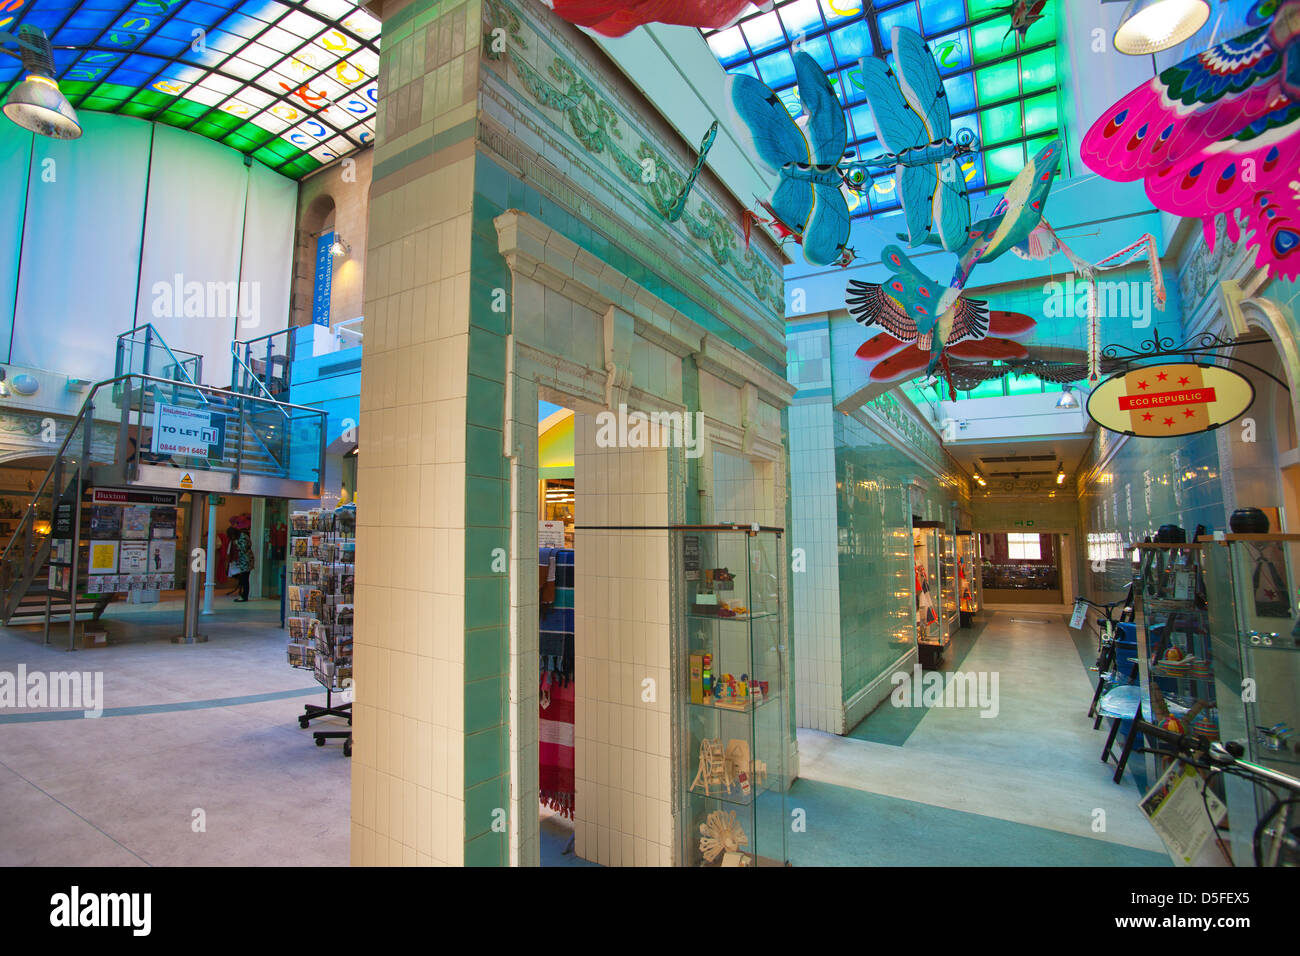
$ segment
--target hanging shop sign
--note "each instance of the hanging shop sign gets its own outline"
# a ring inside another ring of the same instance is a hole
[[[164,455],[180,455],[219,460],[224,457],[225,425],[225,416],[221,413],[157,403],[152,440],[152,452]]]
[[[1141,437],[1183,436],[1209,430],[1233,421],[1249,409],[1254,399],[1254,387],[1248,379],[1236,372],[1219,366],[1185,363],[1138,367],[1105,380],[1092,391],[1087,404],[1087,412],[1092,419],[1108,430]]]

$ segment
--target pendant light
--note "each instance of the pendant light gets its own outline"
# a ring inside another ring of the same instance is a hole
[[[1190,38],[1202,28],[1209,19],[1211,9],[1207,0],[1131,0],[1122,16],[1114,37],[1115,48],[1122,53],[1132,55],[1148,55],[1173,48]]]
[[[0,34],[0,41],[9,40],[16,41],[19,52],[0,47],[4,52],[21,60],[26,75],[22,81],[14,86],[6,99],[2,112],[14,123],[39,135],[66,140],[80,138],[82,131],[75,110],[61,92],[54,77],[55,69],[50,41],[43,31],[33,25],[23,24],[16,39],[12,34]]]

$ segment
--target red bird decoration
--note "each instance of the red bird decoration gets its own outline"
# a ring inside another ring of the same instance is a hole
[[[654,22],[673,24],[706,29],[720,29],[730,25],[751,6],[769,10],[773,4],[768,0],[680,0],[543,0],[560,18],[610,37],[622,36],[639,26]]]
[[[1004,38],[1003,44],[1013,31],[1018,34],[1022,44],[1028,31],[1032,25],[1043,18],[1047,0],[1015,0],[1015,2],[1004,8],[1003,12],[1011,16],[1011,26]]]

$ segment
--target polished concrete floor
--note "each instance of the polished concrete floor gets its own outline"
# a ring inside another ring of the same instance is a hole
[[[0,671],[89,672],[102,674],[104,715],[87,720],[78,712],[0,709],[0,865],[346,865],[348,861],[349,763],[337,743],[320,749],[295,720],[306,702],[321,703],[325,694],[309,673],[287,666],[277,600],[239,603],[218,596],[215,615],[201,620],[208,643],[174,646],[167,638],[181,630],[182,611],[174,601],[160,606],[112,605],[103,621],[116,645],[68,653],[64,628],[56,633],[59,643],[42,647],[40,628],[0,628]],[[332,718],[312,728],[345,722]]]
[[[800,780],[790,796],[795,807],[800,799],[826,803],[826,813],[808,813],[810,835],[817,815],[833,819],[834,833],[807,840],[809,852],[801,854],[799,834],[791,836],[791,859],[812,863],[847,862],[850,857],[881,862],[958,862],[977,865],[1041,865],[1044,858],[1063,864],[1166,866],[1169,861],[1157,836],[1137,808],[1139,793],[1133,773],[1118,785],[1112,782],[1112,769],[1099,761],[1104,736],[1085,715],[1093,687],[1084,655],[1061,615],[1028,607],[992,613],[977,630],[959,636],[944,669],[998,675],[998,714],[988,718],[971,708],[894,708],[888,700],[845,737],[800,729]],[[934,841],[938,832],[961,834],[959,839]],[[918,854],[907,848],[934,848]],[[806,799],[799,788],[811,784]]]
[[[277,602],[234,603],[218,597],[216,615],[202,620],[208,643],[173,646],[167,638],[180,630],[181,610],[174,601],[160,607],[112,605],[106,619],[113,645],[74,653],[41,645],[39,629],[0,628],[0,672],[77,670],[103,673],[104,716],[85,720],[79,712],[0,710],[0,865],[347,865],[349,854],[349,765],[337,743],[319,749],[295,721],[305,702],[320,703],[324,693],[308,673],[287,666]],[[1168,859],[1136,808],[1138,792],[1131,782],[1116,786],[1098,759],[1102,736],[1083,715],[1091,691],[1085,659],[1060,616],[1027,610],[993,615],[981,629],[963,636],[948,668],[999,673],[999,715],[990,719],[971,709],[881,707],[847,738],[800,730],[801,774],[787,805],[805,811],[807,828],[790,836],[789,854],[795,865],[1164,865]],[[567,820],[543,819],[544,865],[586,865],[563,849],[569,833]],[[1104,831],[1093,828],[1104,810]]]

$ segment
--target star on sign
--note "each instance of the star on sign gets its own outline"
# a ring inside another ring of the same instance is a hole
[[[1143,421],[1151,421],[1153,417],[1152,413],[1148,412],[1143,414]]]
[[[1174,424],[1174,418],[1165,418],[1163,423],[1167,426],[1172,427]]]
[[[1144,390],[1149,387],[1147,381],[1140,381],[1138,384],[1139,389]]]
[[[1157,377],[1159,381],[1164,381],[1168,378],[1167,373],[1162,372],[1158,373]]]
[[[1179,377],[1179,385],[1188,385],[1190,381],[1188,377]]]
[[[1195,409],[1187,409],[1183,411],[1186,418],[1191,418],[1195,416]]]

